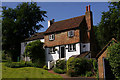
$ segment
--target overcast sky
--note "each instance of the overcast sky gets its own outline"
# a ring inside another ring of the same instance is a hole
[[[107,2],[39,2],[36,4],[42,8],[40,9],[47,11],[47,14],[48,18],[45,18],[45,22],[44,22],[41,24],[45,27],[37,32],[42,32],[46,30],[48,26],[48,20],[55,19],[55,22],[58,21],[67,19],[79,16],[85,15],[86,6],[91,5],[91,10],[93,13],[93,25],[98,25],[99,21],[100,22],[103,10],[104,12],[105,10],[105,12],[109,10],[108,5],[109,7],[109,3]],[[3,1],[2,6],[6,6],[9,7],[14,8],[19,4],[21,3],[18,2],[4,2]]]

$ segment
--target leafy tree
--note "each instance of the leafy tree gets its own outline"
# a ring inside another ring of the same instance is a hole
[[[120,42],[118,45],[117,43],[113,45],[108,47],[108,55],[109,53],[108,58],[109,62],[112,68],[113,74],[114,74],[116,78],[120,78]]]
[[[38,5],[37,7],[37,3],[32,3],[32,2],[30,3],[24,3],[20,4],[15,8],[14,9],[12,8],[3,7],[3,17],[2,30],[3,36],[2,38],[3,42],[2,47],[3,45],[3,50],[5,50],[5,52],[11,54],[12,57],[14,61],[16,61],[18,56],[20,56],[20,43],[24,41],[26,37],[27,38],[29,37],[33,34],[38,30],[44,27],[41,24],[41,22],[45,21],[44,18],[48,16],[46,16],[46,11],[41,10],[41,9]]]
[[[102,16],[100,24],[99,23],[97,34],[98,32],[97,36],[98,42],[99,40],[99,46],[100,44],[101,48],[103,48],[107,42],[113,38],[118,39],[116,40],[120,41],[120,1],[118,2],[111,2],[109,7],[109,11],[105,12],[102,12]]]
[[[29,56],[33,63],[37,63],[40,67],[43,67],[45,64],[45,52],[43,48],[43,43],[41,41],[37,40],[37,41],[30,42],[30,43],[26,45],[28,46],[26,46],[24,55],[27,56]]]

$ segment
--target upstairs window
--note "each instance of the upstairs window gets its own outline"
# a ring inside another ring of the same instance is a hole
[[[71,52],[76,51],[76,44],[69,44],[68,47],[68,51]]]
[[[49,50],[50,54],[54,54],[55,52],[55,47],[53,47],[49,48]]]
[[[51,41],[55,39],[55,35],[54,34],[50,34],[52,35],[49,35],[49,40]]]
[[[74,30],[70,30],[69,32],[68,30],[68,37],[73,37],[74,35]]]

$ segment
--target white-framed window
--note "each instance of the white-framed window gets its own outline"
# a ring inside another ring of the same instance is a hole
[[[69,32],[68,30],[68,37],[73,37],[74,35],[74,30],[70,30]]]
[[[49,34],[49,40],[51,41],[55,39],[55,34],[51,34],[50,36]]]
[[[71,52],[76,51],[76,44],[69,44],[68,47],[68,51]]]
[[[55,52],[55,47],[50,47],[49,49],[49,53],[52,54],[56,53]]]

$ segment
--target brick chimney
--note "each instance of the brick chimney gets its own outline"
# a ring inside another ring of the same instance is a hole
[[[48,20],[48,27],[49,27],[54,23],[54,19],[50,20]]]
[[[86,8],[85,17],[87,26],[88,30],[87,28],[88,39],[90,43],[91,58],[92,57],[93,59],[96,55],[96,47],[95,49],[96,44],[95,39],[95,35],[93,29],[93,19],[92,12],[90,8],[90,5],[86,6]]]
[[[90,5],[89,5],[85,7],[87,8],[86,9],[85,16],[88,29],[89,30],[91,30],[93,25],[92,13],[90,9]]]

